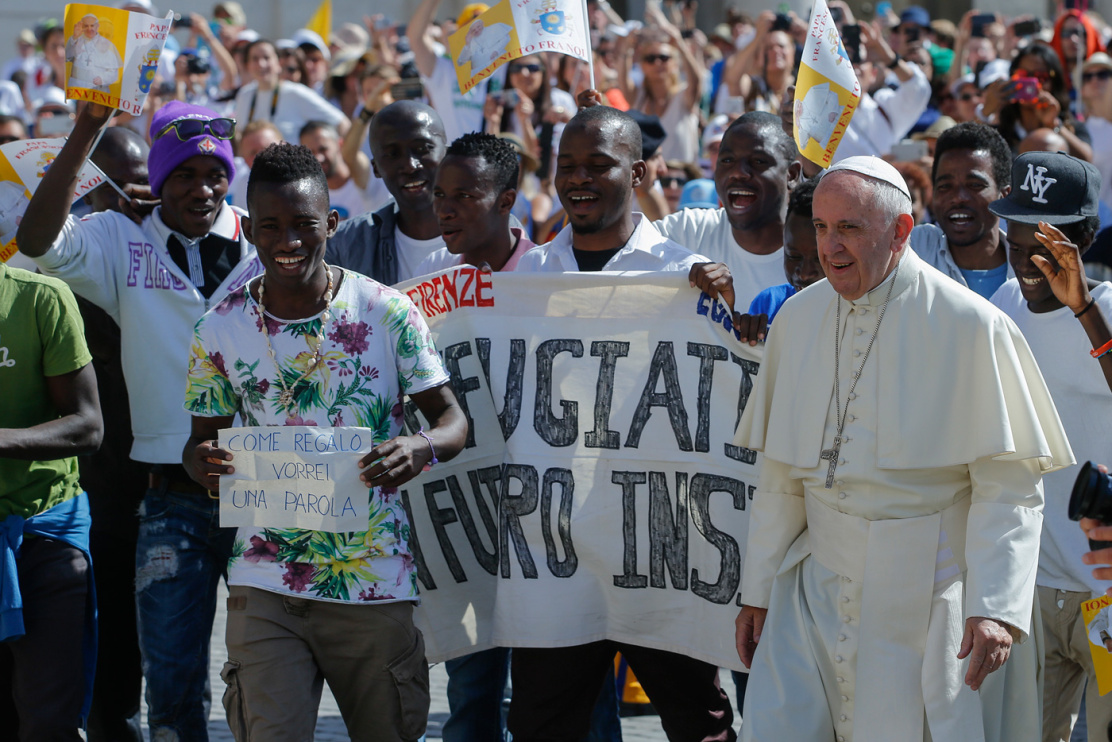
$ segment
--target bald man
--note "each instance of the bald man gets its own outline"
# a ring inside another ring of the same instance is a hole
[[[101,448],[93,454],[79,458],[81,485],[88,492],[91,512],[90,552],[97,567],[94,573],[99,611],[98,654],[112,661],[98,662],[87,732],[90,742],[120,741],[141,742],[140,712],[141,666],[137,629],[134,579],[138,529],[137,511],[148,486],[147,468],[129,458],[133,439],[127,391],[121,361],[120,328],[107,312],[81,297],[77,297],[95,374],[104,422],[104,438]],[[148,145],[145,139],[129,127],[109,127],[89,158],[119,187],[148,186]],[[103,184],[84,197],[92,212],[121,211],[121,199],[115,189]]]
[[[417,268],[425,258],[444,246],[433,205],[433,180],[447,145],[443,124],[438,114],[431,107],[405,99],[386,106],[373,117],[368,130],[374,174],[381,178],[394,201],[378,211],[344,221],[329,240],[325,258],[326,262],[356,271],[389,286],[417,275]]]

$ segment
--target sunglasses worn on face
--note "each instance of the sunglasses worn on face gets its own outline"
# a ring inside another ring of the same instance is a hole
[[[539,64],[532,63],[528,64],[511,65],[508,70],[510,74],[519,73],[538,73],[542,70],[542,66]]]
[[[687,179],[675,176],[665,176],[659,178],[662,188],[670,188],[683,187],[688,182]]]
[[[649,64],[653,64],[658,62],[662,63],[666,63],[672,59],[672,56],[667,54],[648,54],[642,58],[644,63]]]
[[[293,67],[288,67],[284,68],[285,72],[289,74],[300,74],[300,68],[295,66]]]
[[[234,119],[227,118],[204,119],[200,118],[189,118],[172,121],[155,135],[155,140],[169,133],[173,129],[180,141],[186,141],[207,132],[217,139],[226,140],[232,139],[235,134],[236,123]]]
[[[1082,81],[1087,82],[1091,80],[1096,79],[1103,81],[1109,80],[1112,76],[1112,69],[1099,69],[1101,70],[1090,72],[1084,72],[1082,75]]]

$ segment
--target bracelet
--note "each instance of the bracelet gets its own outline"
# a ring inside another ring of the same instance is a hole
[[[885,66],[890,70],[894,70],[899,64],[902,60],[902,57],[898,53],[894,53],[894,59]]]
[[[364,108],[359,115],[360,120],[365,124],[370,122],[374,115],[374,111],[368,108]]]
[[[431,461],[427,464],[425,466],[423,470],[427,471],[431,469],[433,465],[439,463],[437,458],[432,439],[427,435],[422,427],[418,430],[417,434],[425,439],[429,446],[432,457]],[[1110,345],[1112,345],[1112,341],[1110,341]]]
[[[1090,353],[1092,357],[1098,359],[1112,351],[1112,340],[1110,340],[1098,348],[1091,350]]]
[[[1095,303],[1095,298],[1091,298],[1090,302],[1084,307],[1081,311],[1074,314],[1075,318],[1079,318],[1083,315],[1090,310]]]

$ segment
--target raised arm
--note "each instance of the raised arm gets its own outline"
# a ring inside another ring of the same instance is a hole
[[[414,56],[414,60],[420,74],[427,78],[432,76],[435,69],[437,57],[432,45],[432,40],[428,33],[441,0],[422,0],[411,18],[407,28],[407,33]]]
[[[239,74],[234,60],[219,38],[214,35],[208,23],[204,17],[196,13],[191,13],[190,17],[192,21],[192,27],[195,31],[207,44],[217,65],[222,72],[221,89],[230,90],[234,89]]]
[[[17,242],[20,252],[32,258],[41,256],[51,247],[64,225],[71,207],[79,173],[89,155],[98,132],[112,114],[112,109],[96,104],[88,104],[77,115],[73,131],[55,160],[45,174],[26,210],[17,233]]]
[[[698,105],[702,97],[703,78],[698,61],[692,53],[679,28],[668,20],[657,4],[646,5],[646,21],[658,26],[668,37],[673,47],[675,47],[682,61],[687,84],[684,93],[684,100],[685,108],[689,110]]]

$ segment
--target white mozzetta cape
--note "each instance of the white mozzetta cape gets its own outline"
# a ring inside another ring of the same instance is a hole
[[[1042,505],[1041,474],[1073,463],[1072,454],[1044,381],[1024,339],[1009,318],[979,296],[947,278],[905,248],[889,306],[851,403],[834,488],[824,489],[827,465],[818,454],[832,443],[835,427],[833,347],[838,296],[824,280],[787,301],[770,335],[765,358],[734,443],[764,452],[761,482],[753,498],[741,602],[770,609],[752,670],[743,735],[748,740],[819,739],[866,741],[1038,739],[1039,714],[1036,641],[1014,647],[1011,660],[975,693],[963,684],[966,662],[956,661],[966,616],[987,616],[1037,635],[1031,624]],[[889,287],[888,281],[852,304],[841,299],[844,322],[840,382],[843,406]]]

